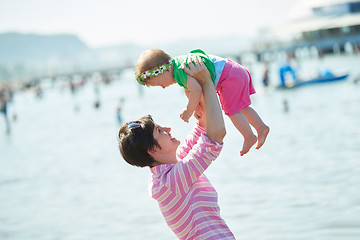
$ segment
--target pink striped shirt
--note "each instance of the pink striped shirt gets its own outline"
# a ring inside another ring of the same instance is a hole
[[[197,124],[193,130],[186,139],[184,144],[177,149],[177,157],[179,162],[175,164],[163,164],[151,168],[152,176],[149,183],[149,188],[150,194],[158,203],[166,222],[179,239],[186,240],[236,239],[220,215],[220,209],[218,205],[217,193],[209,181],[203,173],[211,163],[219,155],[223,145],[216,142],[211,142],[205,134],[205,130]]]

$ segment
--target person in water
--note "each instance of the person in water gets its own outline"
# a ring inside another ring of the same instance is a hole
[[[216,95],[215,88],[208,71],[201,59],[196,58],[193,63],[189,63],[190,69],[184,68],[186,72],[198,81],[204,97],[204,114],[198,117],[198,121],[181,146],[179,141],[171,135],[171,128],[161,126],[153,121],[151,116],[147,115],[137,120],[122,124],[119,133],[119,146],[121,154],[126,162],[132,165],[142,167],[149,167],[152,174],[149,184],[150,195],[157,201],[164,218],[167,224],[179,239],[203,239],[214,240],[224,239],[233,240],[235,237],[221,216],[216,191],[204,174],[204,172],[219,155],[223,147],[223,139],[226,133],[222,112]]]
[[[7,112],[8,101],[10,97],[10,95],[8,89],[4,88],[0,88],[0,114],[4,116],[6,127],[6,133],[8,134],[11,132],[10,123]]]
[[[239,64],[228,59],[216,56],[208,55],[203,51],[199,49],[191,51],[188,55],[180,56],[173,58],[162,50],[158,49],[152,49],[142,52],[137,61],[136,66],[136,79],[141,85],[152,86],[160,86],[164,88],[176,83],[183,87],[189,100],[187,106],[179,116],[187,123],[193,113],[200,115],[203,108],[201,88],[197,81],[183,70],[183,66],[189,58],[196,56],[200,57],[209,71],[219,97],[222,108],[227,116],[228,116],[244,138],[243,148],[240,152],[241,156],[247,153],[253,145],[257,142],[256,149],[259,149],[264,143],[269,132],[269,128],[262,120],[255,110],[250,107],[251,102],[250,95],[255,93],[250,74],[244,67]],[[250,126],[250,124],[257,130],[257,136],[255,136]]]

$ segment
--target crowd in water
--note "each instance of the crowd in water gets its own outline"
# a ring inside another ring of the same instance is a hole
[[[18,118],[17,114],[11,110],[15,95],[22,92],[27,91],[33,92],[35,97],[39,99],[42,99],[49,85],[58,87],[62,90],[68,90],[72,95],[76,95],[82,88],[91,84],[93,85],[95,97],[91,103],[94,109],[98,109],[101,108],[100,88],[101,85],[110,85],[113,81],[120,80],[123,69],[115,69],[117,70],[102,71],[98,71],[82,73],[65,74],[48,77],[32,79],[28,81],[18,82],[14,81],[8,82],[0,82],[0,126],[5,124],[5,132],[10,135],[11,131],[11,122],[15,122]],[[270,61],[265,61],[261,62],[262,68],[262,72],[258,79],[264,88],[278,85],[278,79],[274,79],[274,71],[278,71],[275,67],[280,67],[282,64],[294,66],[299,65],[293,53],[284,58],[282,63],[279,61],[277,62],[278,66]],[[122,118],[121,113],[126,99],[121,96],[119,96],[118,102],[115,111],[117,122],[122,123]],[[353,82],[356,84],[360,83],[360,72],[357,75],[351,76]],[[289,104],[287,99],[284,99],[283,104],[284,113],[289,111]],[[141,97],[143,94],[144,88],[139,85],[138,93]],[[80,111],[80,106],[76,105],[74,107],[74,111]],[[239,58],[235,60],[241,63],[241,59]],[[295,79],[286,79],[290,81]],[[251,68],[248,69],[251,73]]]
[[[12,89],[11,85],[5,85],[0,87],[0,114],[3,116],[6,127],[6,133],[9,134],[10,134],[11,130],[9,117],[8,114],[8,110],[9,104],[13,101],[14,93],[13,89]],[[15,122],[16,118],[16,115],[13,115],[13,119]]]
[[[61,91],[68,91],[73,95],[77,95],[80,90],[91,83],[93,86],[95,98],[91,103],[94,109],[98,109],[101,108],[100,92],[101,85],[109,85],[120,78],[121,71],[115,71],[113,72],[97,72],[82,74],[75,73],[77,74],[62,75],[44,78],[35,79],[25,82],[0,82],[0,113],[1,117],[0,124],[5,124],[5,134],[11,134],[11,123],[17,121],[18,116],[16,112],[10,110],[17,94],[21,94],[23,92],[29,92],[33,93],[35,98],[42,99],[48,87],[54,86],[59,87]],[[125,100],[126,99],[120,96],[115,110],[116,118],[119,123],[122,123],[122,118],[121,114]],[[80,106],[75,104],[74,109],[75,112],[80,111]]]
[[[93,85],[91,86],[94,90],[94,98],[89,101],[92,106],[95,110],[102,107],[101,96],[101,85],[109,85],[114,81],[121,79],[122,69],[118,70],[99,72],[77,73],[62,75],[58,75],[50,77],[32,79],[25,82],[0,82],[0,98],[1,102],[0,109],[1,114],[4,121],[0,120],[0,124],[5,121],[7,135],[11,133],[11,122],[17,121],[17,113],[13,111],[8,111],[13,101],[15,95],[25,91],[33,93],[34,97],[40,100],[44,97],[48,88],[55,87],[60,89],[60,91],[67,91],[72,95],[77,95],[86,86]],[[119,96],[116,108],[114,110],[118,123],[121,124],[123,120],[122,111],[126,98]],[[262,78],[262,83],[264,87],[268,87],[270,85],[269,76],[269,64],[264,64],[264,70]],[[75,103],[72,109],[76,112],[81,111],[81,106]],[[143,95],[144,88],[139,85],[138,92],[139,96]]]

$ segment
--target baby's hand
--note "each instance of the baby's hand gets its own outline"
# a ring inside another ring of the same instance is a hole
[[[190,116],[191,118],[191,113],[186,109],[184,109],[180,115],[180,118],[184,121],[188,123],[189,121]]]

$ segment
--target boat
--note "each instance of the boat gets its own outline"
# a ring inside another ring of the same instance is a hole
[[[333,82],[345,80],[349,77],[349,73],[338,74],[334,74],[329,70],[322,70],[318,72],[317,76],[306,80],[300,78],[298,79],[296,74],[294,70],[288,65],[281,68],[279,73],[280,75],[280,83],[277,87],[277,88],[282,89],[286,89],[299,87],[316,84],[320,84]],[[291,78],[289,82],[289,77],[286,76],[291,76]]]

